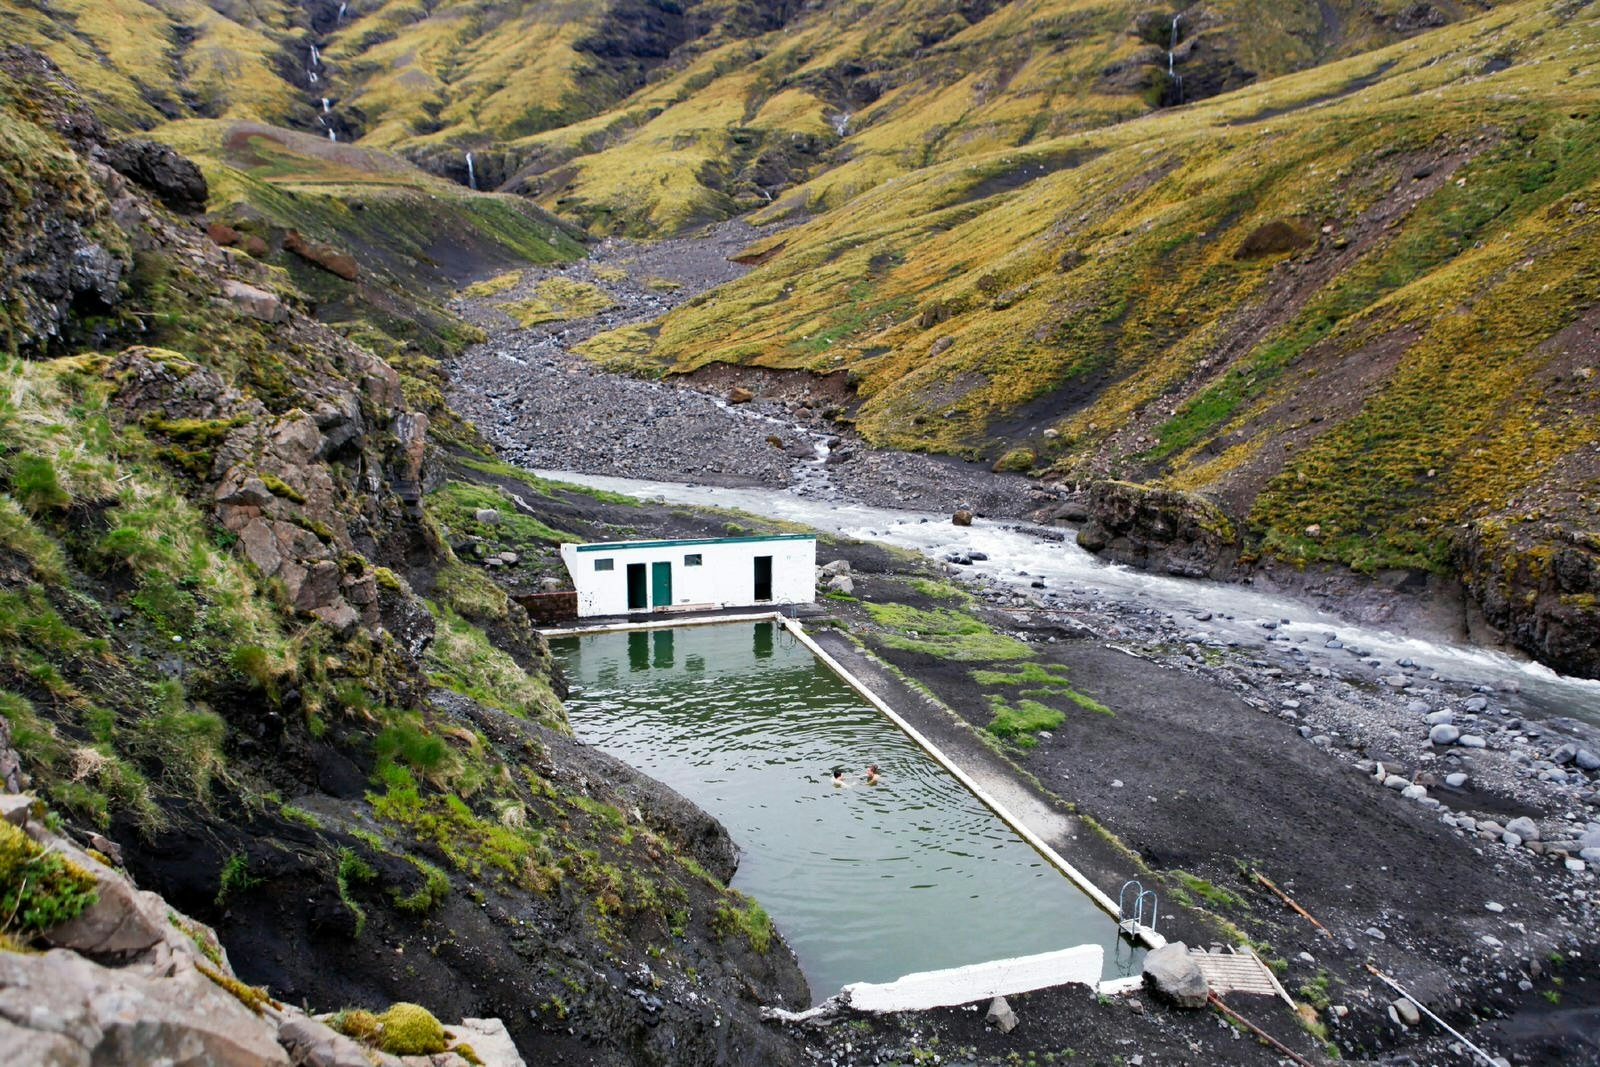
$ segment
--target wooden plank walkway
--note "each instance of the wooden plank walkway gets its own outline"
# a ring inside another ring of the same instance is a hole
[[[1281,997],[1292,1004],[1287,995],[1265,964],[1253,954],[1227,952],[1213,953],[1194,948],[1190,954],[1200,968],[1210,990],[1220,995],[1236,992]]]

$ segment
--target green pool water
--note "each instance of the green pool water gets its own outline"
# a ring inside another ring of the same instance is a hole
[[[734,886],[761,901],[794,950],[819,1001],[852,981],[888,981],[909,973],[1096,943],[1105,947],[1106,977],[1135,972],[1134,952],[1116,936],[1115,924],[976,798],[780,626],[760,622],[588,635],[551,641],[573,689],[566,706],[576,735],[692,798],[724,824],[741,851]],[[883,776],[875,787],[863,781],[866,765],[876,762]],[[833,767],[846,767],[848,788],[832,784]]]

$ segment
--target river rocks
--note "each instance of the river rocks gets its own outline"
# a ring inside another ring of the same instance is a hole
[[[1449,745],[1455,742],[1461,735],[1460,729],[1448,723],[1440,723],[1432,727],[1429,732],[1429,743],[1439,746]]]
[[[1392,1017],[1398,1022],[1407,1027],[1414,1027],[1419,1025],[1421,1021],[1421,1015],[1415,1004],[1407,998],[1398,998],[1392,1002],[1390,1009]]]
[[[168,207],[175,211],[189,213],[204,211],[208,197],[207,182],[199,167],[166,144],[144,139],[128,139],[107,144],[105,151],[106,160],[113,169],[153,193]]]
[[[755,399],[755,395],[752,390],[743,386],[734,386],[729,392],[727,397],[729,404],[745,404],[749,403]]]
[[[1575,753],[1574,764],[1581,770],[1588,772],[1600,771],[1600,755],[1586,748],[1581,748]]]
[[[1506,832],[1517,836],[1524,841],[1540,841],[1541,833],[1537,824],[1531,819],[1527,817],[1518,817],[1507,823],[1505,827]]]
[[[964,508],[955,511],[952,515],[952,525],[967,527],[971,526],[974,518],[972,511]]]
[[[1144,960],[1143,975],[1144,984],[1156,994],[1178,1007],[1187,1008],[1200,1008],[1206,1005],[1209,993],[1205,978],[1183,942],[1171,942],[1148,953]]]
[[[1196,494],[1148,487],[1125,482],[1103,481],[1092,486],[1087,503],[1092,518],[1077,534],[1079,547],[1113,561],[1187,577],[1203,577],[1221,574],[1237,557],[1238,545],[1234,525],[1217,505]]]

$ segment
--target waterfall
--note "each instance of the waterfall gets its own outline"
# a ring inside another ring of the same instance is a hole
[[[477,191],[478,187],[475,174],[472,152],[466,152],[465,159],[469,180],[469,186],[472,190]]]
[[[320,55],[318,47],[314,43],[310,45],[310,62],[312,67],[320,66]]]
[[[849,122],[852,116],[850,112],[845,112],[832,116],[829,120],[835,131],[838,136],[843,137],[846,135]]]
[[[342,24],[342,22],[346,12],[347,3],[341,2],[338,9],[336,24]]]
[[[337,142],[337,133],[332,129],[328,129],[328,137],[330,141]]]
[[[321,100],[322,110],[324,114],[328,113],[330,110],[330,100],[326,97],[322,97]]]
[[[325,128],[328,128],[328,124],[326,118],[319,116],[318,117],[319,124]]]
[[[1174,82],[1177,96],[1177,103],[1181,104],[1183,100],[1182,91],[1182,76],[1175,72],[1175,50],[1180,42],[1181,29],[1180,25],[1182,14],[1178,13],[1173,16],[1170,26],[1169,37],[1169,47],[1167,51],[1168,73]]]
[[[317,74],[313,71],[309,70],[307,72],[309,84],[317,84],[319,79]]]

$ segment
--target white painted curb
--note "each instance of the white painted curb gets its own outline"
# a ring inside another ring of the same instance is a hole
[[[920,1010],[964,1004],[993,997],[1018,994],[1070,983],[1096,987],[1102,974],[1104,950],[1098,945],[1084,945],[1052,952],[911,974],[887,983],[852,983],[842,990],[852,1009],[876,1013]]]

